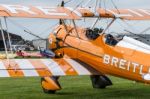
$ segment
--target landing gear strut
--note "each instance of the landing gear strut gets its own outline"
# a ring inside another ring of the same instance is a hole
[[[62,89],[61,88],[60,83],[59,85],[58,78],[60,77],[52,76],[50,77],[45,77],[41,78],[41,85],[44,93],[53,94],[58,90]]]
[[[103,75],[92,75],[91,78],[93,88],[103,89],[107,87],[105,86],[109,86],[113,84],[112,83],[111,81],[107,76]]]

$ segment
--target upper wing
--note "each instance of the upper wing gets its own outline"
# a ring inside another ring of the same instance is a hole
[[[0,16],[15,17],[20,17],[35,18],[43,18],[58,19],[79,19],[80,17],[78,13],[77,14],[75,10],[74,12],[71,8],[59,7],[50,7],[34,6],[29,6],[13,5],[9,5],[1,4],[0,7]]]
[[[98,72],[92,68],[85,65],[79,63],[74,60],[73,60],[69,58],[62,58],[60,59],[12,59],[6,60],[8,59],[0,60],[0,77],[15,77],[38,76],[56,76],[73,75],[97,75],[100,73]]]
[[[81,13],[80,14],[83,16],[81,17],[95,17],[110,18],[119,18],[129,20],[150,20],[150,10],[148,9],[108,9],[98,8],[97,11],[93,11],[95,10],[91,8],[78,8],[77,11]]]
[[[100,8],[96,11],[98,11],[100,17],[113,18],[115,17],[118,18],[129,20],[150,20],[150,10],[148,9],[117,9],[119,10],[115,9],[104,9]]]
[[[119,18],[129,20],[149,20],[150,18],[150,11],[147,9],[106,9],[98,8],[97,11],[95,11],[91,8],[81,8],[73,9],[69,7],[51,7],[33,6],[28,6],[14,5],[10,5],[0,4],[0,16],[15,17],[19,17],[36,18],[42,18],[59,19],[80,19],[82,17],[97,17],[112,18]]]

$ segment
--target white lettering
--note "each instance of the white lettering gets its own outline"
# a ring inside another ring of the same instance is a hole
[[[29,7],[16,5],[15,6],[13,5],[1,5],[10,11],[12,13],[17,13],[15,14],[19,13],[18,10],[20,11],[24,11],[31,14],[37,14],[34,12],[30,11],[30,8]]]
[[[63,16],[67,16],[67,14],[62,12],[59,12],[55,9],[57,8],[51,7],[46,7],[36,6],[37,9],[41,10],[44,14],[49,15]]]
[[[119,67],[119,68],[124,69],[126,68],[124,67],[126,62],[128,61],[121,59],[120,58]]]
[[[127,69],[129,72],[130,68],[131,62],[129,61],[127,65]]]
[[[110,56],[108,55],[104,55],[103,63],[108,64],[110,63]]]
[[[138,73],[143,74],[142,70],[143,72],[143,65],[140,65],[140,72]]]
[[[144,70],[143,72],[144,66],[143,65],[133,62],[128,61],[124,59],[120,59],[116,57],[112,57],[109,55],[104,55],[103,59],[103,63],[106,64],[107,64],[120,68],[118,69],[122,69],[130,71],[132,70],[133,73],[140,73],[138,74],[143,75],[144,73],[143,74]],[[149,66],[148,71],[150,74],[150,68]]]
[[[133,72],[136,72],[136,67],[140,65],[138,64],[133,62],[132,65],[133,63]]]
[[[111,65],[115,65],[117,68],[118,58],[114,57],[113,57],[112,58]]]

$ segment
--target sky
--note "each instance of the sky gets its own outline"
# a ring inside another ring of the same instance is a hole
[[[24,32],[24,30],[27,30],[32,32],[33,33],[38,35],[43,38],[47,38],[49,34],[52,30],[54,26],[58,23],[58,20],[46,19],[39,19],[17,18],[7,18],[8,31],[19,35],[23,37],[25,39],[29,40],[38,39]],[[144,29],[150,26],[150,21],[134,21],[128,22],[130,21],[125,21],[117,20],[110,28],[108,32],[111,32],[124,33],[124,29],[127,29],[131,31],[136,33],[140,33]],[[0,4],[9,4],[26,5],[51,6],[55,6],[59,5],[62,0],[0,0]],[[150,0],[113,0],[113,2],[117,7],[118,8],[139,8],[150,9]],[[65,6],[72,7],[80,6],[84,6],[89,0],[64,0],[67,2]],[[97,5],[107,8],[114,8],[113,3],[112,5],[112,0],[101,0],[97,1],[102,3]],[[93,23],[93,19],[86,19],[79,22],[77,22],[77,24],[84,27],[84,26],[88,27]],[[108,23],[111,20],[102,20],[95,26],[100,27],[105,27]],[[94,7],[96,2],[96,0],[92,0],[85,6],[89,6]],[[3,27],[6,28],[5,24],[3,24]],[[150,31],[149,32],[150,34]]]

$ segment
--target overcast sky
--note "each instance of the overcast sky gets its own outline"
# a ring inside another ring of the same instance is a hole
[[[8,27],[8,31],[15,33],[20,35],[26,39],[36,39],[36,38],[24,32],[25,29],[29,30],[38,35],[44,38],[46,38],[49,34],[51,32],[52,28],[56,23],[57,25],[58,20],[46,19],[34,19],[16,18],[9,18],[7,19]],[[123,22],[118,20],[111,28],[110,31],[113,32],[124,32],[123,30],[124,28],[132,31],[137,33],[141,31],[147,27],[150,27],[150,22],[148,21],[143,21]],[[63,0],[0,0],[0,4],[9,4],[28,5],[32,5],[49,6],[57,6]],[[150,0],[113,0],[113,1],[118,8],[139,8],[150,9]],[[84,6],[84,4],[89,0],[66,0],[64,1],[68,2],[65,6],[75,7],[81,5],[79,6]],[[112,4],[111,0],[100,0],[98,1],[102,3],[98,6],[100,6],[108,8],[114,8],[113,4]],[[93,20],[90,20],[90,22],[88,18],[88,21],[86,20],[81,23],[80,21],[80,25],[82,26],[90,26],[91,22],[93,22]],[[97,25],[100,27],[105,26],[108,21],[110,20],[104,20]],[[94,6],[96,1],[97,0],[90,0],[93,2],[89,2],[88,6]],[[150,31],[149,32],[150,34]]]

